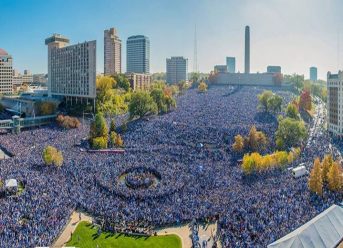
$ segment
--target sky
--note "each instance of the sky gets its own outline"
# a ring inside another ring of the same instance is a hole
[[[14,67],[21,71],[28,69],[35,73],[47,73],[47,48],[44,43],[44,39],[56,32],[67,36],[72,44],[89,40],[97,40],[97,72],[103,72],[103,31],[111,27],[116,28],[122,41],[122,70],[126,71],[126,39],[132,35],[142,34],[150,37],[151,49],[151,72],[165,71],[167,57],[182,56],[188,58],[188,71],[193,71],[194,45],[194,31],[197,26],[197,47],[198,67],[201,72],[210,72],[216,64],[225,64],[226,56],[236,56],[236,67],[238,71],[244,71],[244,27],[249,24],[251,35],[251,72],[265,72],[268,65],[281,65],[283,73],[289,74],[294,73],[304,74],[308,79],[310,66],[317,66],[319,78],[325,79],[327,71],[336,72],[343,67],[343,24],[343,0],[337,0],[48,0],[0,0],[0,47],[12,55]]]

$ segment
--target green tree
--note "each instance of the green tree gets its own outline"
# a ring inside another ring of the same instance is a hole
[[[108,138],[108,130],[107,123],[102,113],[100,112],[95,115],[94,121],[91,123],[90,128],[90,137],[89,139],[91,147],[95,149],[100,149],[107,148]]]
[[[158,73],[153,73],[151,76],[152,81],[165,81],[166,79],[166,73],[164,72],[156,72]]]
[[[272,91],[266,91],[262,92],[262,93],[258,95],[259,104],[258,106],[259,108],[264,110],[264,111],[268,112],[268,101],[273,95]]]
[[[165,97],[165,103],[167,107],[167,108],[169,112],[171,108],[175,108],[176,106],[176,101],[174,97],[166,96]]]
[[[106,115],[114,115],[126,113],[128,109],[128,103],[130,98],[131,92],[123,90],[122,82],[126,80],[121,74],[117,75],[119,84],[115,81],[113,77],[105,76],[97,77],[97,89],[96,108],[97,112],[102,112]]]
[[[154,81],[152,84],[151,89],[163,89],[167,86],[166,85],[165,81],[156,80],[158,81]]]
[[[286,111],[286,117],[288,117],[296,120],[300,120],[299,112],[297,108],[294,104],[290,103],[291,104],[288,104]]]
[[[123,74],[115,74],[113,77],[116,82],[115,88],[120,88],[126,91],[129,91],[130,89],[130,83],[126,76]]]
[[[102,113],[100,112],[96,114],[93,122],[91,123],[90,128],[90,138],[103,137],[107,137],[108,133],[108,129],[106,121]]]
[[[112,77],[108,76],[100,76],[102,77],[97,77],[96,82],[97,98],[102,102],[104,102],[105,99],[104,99],[108,93],[116,84],[116,82]]]
[[[325,102],[327,102],[327,88],[326,87],[322,87],[321,93],[320,94],[320,98]]]
[[[162,89],[158,89],[156,88],[151,91],[150,95],[156,104],[158,109],[158,112],[167,112],[167,107],[165,101],[165,97]]]
[[[165,113],[169,111],[172,107],[176,107],[176,102],[172,95],[172,92],[170,87],[167,87],[163,89],[158,88],[154,88],[150,93],[150,95],[153,99],[157,106],[158,110],[158,112]]]
[[[53,154],[55,151],[57,149],[51,146],[48,146],[44,148],[42,156],[43,160],[46,166],[47,165],[52,165],[53,163]]]
[[[267,101],[267,109],[269,112],[276,113],[281,111],[282,101],[282,97],[278,96],[280,95],[273,94]]]
[[[140,117],[140,118],[150,114],[157,114],[158,110],[157,104],[155,103],[153,99],[148,92],[136,91],[132,96],[131,103],[130,101],[129,107],[130,117],[131,119],[137,116]]]
[[[284,75],[284,82],[290,83],[291,84],[295,86],[299,91],[303,89],[304,85],[304,75],[292,74],[294,75]]]
[[[200,78],[200,74],[197,72],[192,72],[190,78],[190,79],[193,83],[197,83]]]
[[[278,128],[275,135],[276,137],[276,143],[279,149],[287,149],[293,147],[299,146],[306,137],[307,136],[306,131],[305,125],[302,121],[298,121],[290,118],[280,118]]]
[[[96,137],[92,139],[92,148],[95,149],[106,149],[108,146],[108,142],[107,137]]]

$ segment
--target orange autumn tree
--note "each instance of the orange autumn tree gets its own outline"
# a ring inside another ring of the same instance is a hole
[[[328,188],[332,191],[339,191],[343,189],[342,168],[341,170],[341,168],[339,164],[340,163],[334,162],[333,163],[329,170],[327,175],[328,181]]]
[[[235,152],[239,153],[246,149],[247,150],[254,152],[260,152],[265,150],[269,141],[265,134],[261,131],[257,131],[256,127],[253,125],[250,129],[248,136],[242,137],[244,136],[239,135],[239,134],[234,137],[234,143],[232,147]]]
[[[308,184],[310,190],[318,195],[322,195],[323,191],[323,183],[322,176],[320,159],[318,158],[316,158],[314,162],[313,168],[312,168],[309,179]]]
[[[328,183],[328,173],[330,169],[333,164],[333,159],[331,154],[326,154],[328,155],[325,155],[321,165],[322,170],[322,174],[323,184]]]
[[[239,153],[243,151],[244,147],[244,139],[241,135],[237,135],[233,138],[235,139],[234,145],[233,143],[232,147],[234,151]]]
[[[299,107],[302,109],[307,110],[311,110],[312,106],[312,100],[311,95],[309,90],[303,90],[303,91],[300,96],[299,103]]]

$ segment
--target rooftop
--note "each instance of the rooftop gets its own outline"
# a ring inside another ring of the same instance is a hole
[[[330,72],[327,73],[327,78],[330,79],[337,79],[342,78],[343,74],[343,71],[338,71],[338,73],[334,74]]]
[[[46,39],[45,38],[45,43],[46,45],[53,42],[62,42],[69,43],[69,39],[66,37],[60,34],[53,34],[52,36]]]
[[[146,36],[142,35],[136,35],[128,37],[128,40],[137,39],[150,39]]]
[[[0,56],[8,56],[9,55],[4,49],[0,48]]]

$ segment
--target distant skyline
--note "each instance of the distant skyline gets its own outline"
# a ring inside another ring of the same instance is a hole
[[[210,72],[216,64],[225,64],[227,56],[236,57],[236,71],[244,72],[244,27],[250,25],[251,72],[265,72],[268,65],[280,65],[284,74],[296,73],[303,74],[309,79],[309,69],[312,65],[318,68],[318,78],[325,79],[327,71],[336,72],[343,67],[342,49],[343,31],[343,17],[340,13],[343,9],[343,1],[335,0],[263,0],[259,1],[245,0],[77,0],[70,1],[62,0],[28,0],[24,1],[14,0],[0,0],[0,46],[12,55],[14,68],[22,71],[27,68],[34,73],[47,73],[47,48],[44,44],[44,39],[57,32],[69,38],[71,44],[92,40],[97,40],[97,72],[103,72],[103,50],[104,30],[112,27],[116,28],[123,45],[122,49],[122,70],[126,72],[126,39],[132,35],[144,35],[150,37],[151,49],[151,72],[166,71],[166,58],[173,56],[183,56],[189,59],[189,72],[193,67],[194,26],[197,26],[198,65],[201,72]]]

